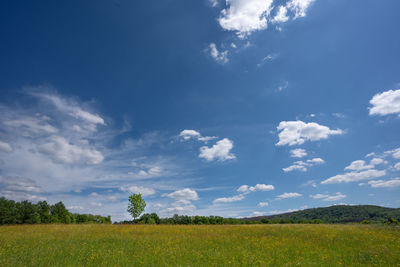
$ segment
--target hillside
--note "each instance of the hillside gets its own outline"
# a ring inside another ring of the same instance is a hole
[[[393,218],[399,221],[400,219],[400,209],[391,208],[369,205],[356,205],[352,206],[346,205],[337,205],[328,207],[308,209],[299,211],[275,215],[246,218],[246,220],[257,221],[262,219],[277,220],[285,219],[292,220],[296,222],[304,220],[313,220],[318,219],[328,223],[337,223],[360,222],[364,220],[368,220],[372,222],[385,222],[389,218]]]

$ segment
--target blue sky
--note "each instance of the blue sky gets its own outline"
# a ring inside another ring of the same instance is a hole
[[[108,1],[102,0],[93,2],[75,1],[5,2],[0,10],[0,195],[11,199],[36,201],[45,199],[51,203],[62,200],[71,211],[111,215],[114,220],[130,219],[126,211],[128,194],[142,192],[148,205],[145,212],[156,212],[163,216],[178,214],[219,215],[229,217],[242,217],[339,204],[372,204],[400,208],[400,68],[399,1],[291,0],[220,0]]]

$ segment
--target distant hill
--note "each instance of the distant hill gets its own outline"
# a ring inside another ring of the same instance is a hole
[[[304,220],[321,220],[327,223],[339,223],[360,222],[364,220],[368,220],[371,222],[385,222],[389,217],[400,221],[400,209],[382,207],[371,205],[356,205],[352,206],[348,205],[337,205],[333,206],[320,208],[315,208],[292,212],[281,214],[266,216],[262,216],[247,218],[244,220],[257,221],[262,219],[277,220],[290,220],[297,222]]]

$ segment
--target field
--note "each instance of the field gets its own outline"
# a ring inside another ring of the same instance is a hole
[[[0,226],[0,266],[400,266],[400,228],[364,225],[259,225],[225,226],[189,226],[109,225],[27,225],[23,226]]]

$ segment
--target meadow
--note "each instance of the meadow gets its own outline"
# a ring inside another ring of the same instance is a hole
[[[0,266],[400,266],[400,228],[387,226],[365,225],[215,225],[194,226],[190,225],[33,225],[24,225],[20,226],[0,226]]]

